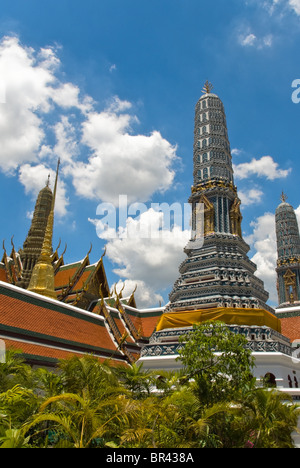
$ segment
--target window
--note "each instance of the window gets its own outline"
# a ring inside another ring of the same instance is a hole
[[[267,373],[264,378],[266,386],[270,388],[271,387],[276,387],[276,380],[275,375],[271,373]]]

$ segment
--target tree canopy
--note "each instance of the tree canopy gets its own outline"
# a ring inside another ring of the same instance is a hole
[[[137,363],[131,366],[118,368],[108,361],[103,363],[93,356],[76,356],[60,362],[55,370],[30,368],[18,353],[8,350],[6,364],[0,364],[0,448],[175,448],[293,448],[292,432],[296,430],[299,410],[287,396],[275,389],[256,388],[251,375],[253,360],[243,337],[230,333],[222,323],[196,325],[194,330],[182,339],[180,357],[184,367],[182,372],[150,372]]]
[[[202,324],[195,324],[192,331],[186,335],[180,337],[180,342],[184,344],[179,353],[179,358],[182,362],[188,379],[193,379],[196,384],[199,398],[208,405],[221,401],[229,400],[244,388],[248,388],[251,381],[253,379],[252,374],[254,364],[254,360],[250,350],[246,348],[247,340],[243,335],[233,333],[223,322],[206,322]]]

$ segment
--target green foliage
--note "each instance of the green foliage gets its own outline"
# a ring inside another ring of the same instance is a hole
[[[8,421],[16,427],[17,427],[25,420],[36,411],[38,405],[38,401],[37,397],[31,389],[27,389],[20,386],[21,385],[16,385],[16,386],[8,390],[0,395],[0,414],[2,414],[3,422]]]
[[[254,363],[251,353],[245,346],[247,342],[243,335],[234,333],[224,324],[220,322],[208,322],[201,324],[195,324],[192,332],[180,338],[180,340],[185,345],[179,352],[181,360],[184,366],[188,380],[193,379],[196,384],[195,391],[197,391],[199,399],[208,406],[221,401],[228,401],[231,399],[244,388],[247,387],[252,379],[252,370]]]
[[[10,349],[6,350],[5,361],[4,363],[0,363],[0,393],[4,392],[10,388],[14,387],[17,384],[25,386],[28,384],[31,385],[32,371],[30,366],[26,364],[24,360],[21,356],[19,351]]]
[[[293,448],[293,443],[291,435],[297,424],[298,417],[300,416],[300,408],[296,405],[292,405],[292,399],[287,395],[274,389],[270,389],[256,388],[244,395],[243,404],[243,412],[241,415],[241,422],[246,430],[248,426],[248,431],[253,443],[256,448]]]
[[[82,358],[75,356],[69,359],[63,360],[59,363],[59,368],[61,372],[61,379],[64,391],[81,394],[84,392],[88,391],[91,397],[98,397],[103,393],[107,393],[108,389],[112,390],[114,388],[119,386],[118,380],[113,370],[108,361],[102,364],[97,359],[90,355],[87,355]]]
[[[142,364],[138,365],[133,363],[131,367],[118,367],[116,370],[116,374],[121,381],[125,388],[129,390],[133,398],[141,399],[150,396],[151,391],[151,387],[153,386],[156,375],[155,373],[149,371],[145,371],[142,369],[143,365]]]
[[[4,436],[0,436],[0,448],[31,448],[30,444],[29,443],[30,437],[24,437],[23,432],[22,430],[18,429],[8,429],[7,431],[6,429]]]
[[[185,341],[180,357],[185,365],[184,372],[146,372],[140,364],[117,369],[108,362],[102,363],[92,356],[76,357],[62,361],[55,371],[43,369],[33,370],[22,361],[18,354],[11,354],[5,366],[0,365],[0,448],[186,448],[241,448],[252,446],[259,448],[293,448],[291,434],[296,428],[299,410],[286,396],[274,389],[256,388],[251,379],[252,359],[250,353],[245,349],[243,337],[230,334],[223,325],[216,323],[213,327],[207,324],[196,328]]]
[[[109,398],[97,402],[90,400],[88,393],[82,395],[66,393],[49,398],[41,406],[39,412],[27,426],[26,432],[33,427],[38,426],[44,427],[42,423],[47,422],[53,423],[52,429],[62,436],[58,438],[56,446],[60,448],[70,446],[77,448],[90,448],[93,444],[97,446],[97,440],[101,441],[105,435],[111,433],[114,421],[121,421],[124,417],[124,406],[122,398]],[[51,405],[51,412],[47,411]]]

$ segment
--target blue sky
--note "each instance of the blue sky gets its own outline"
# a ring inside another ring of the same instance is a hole
[[[244,236],[251,248],[249,255],[257,263],[258,272],[270,294],[272,304],[276,305],[275,271],[276,255],[274,213],[283,189],[300,217],[300,199],[298,190],[300,105],[292,101],[292,82],[299,78],[300,0],[218,0],[211,2],[196,0],[71,0],[53,0],[47,3],[36,0],[2,0],[0,23],[0,142],[1,235],[9,251],[12,235],[16,247],[21,248],[30,225],[30,218],[38,191],[42,188],[50,171],[53,177],[58,156],[62,160],[53,246],[61,240],[61,252],[67,246],[65,261],[72,262],[84,257],[92,244],[91,262],[96,262],[107,244],[105,264],[110,284],[124,280],[128,294],[137,283],[137,298],[141,307],[166,301],[182,260],[187,233],[178,231],[174,237],[166,235],[162,240],[117,238],[99,238],[95,228],[97,207],[101,202],[117,203],[119,194],[128,195],[129,202],[145,202],[150,209],[143,215],[146,223],[157,223],[160,216],[149,207],[152,202],[187,203],[192,183],[192,159],[194,108],[207,78],[224,103],[235,171],[235,181],[242,200],[243,228]],[[138,220],[130,220],[132,226],[137,226]]]

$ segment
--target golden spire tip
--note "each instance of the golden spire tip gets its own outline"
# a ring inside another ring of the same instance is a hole
[[[286,202],[288,198],[286,194],[282,191],[282,193],[280,199],[282,202]]]
[[[205,94],[210,94],[213,88],[213,85],[207,80],[205,83],[203,88],[202,91]]]

